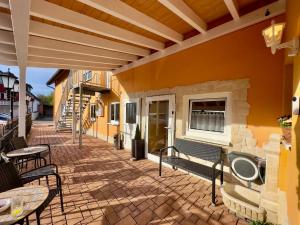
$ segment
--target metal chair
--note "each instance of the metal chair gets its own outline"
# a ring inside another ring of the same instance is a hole
[[[12,162],[4,162],[3,159],[0,163],[0,192],[8,191],[8,190],[23,186],[25,184],[36,180],[44,177],[55,176],[56,180],[56,188],[52,189],[49,189],[49,194],[47,198],[43,204],[36,210],[36,214],[37,224],[40,225],[40,216],[43,210],[46,208],[56,195],[60,195],[61,210],[64,212],[63,201],[62,189],[61,184],[61,179],[57,171],[55,172],[49,173],[49,170],[46,169],[49,165],[44,166],[27,172],[22,174],[19,174],[17,169]],[[53,166],[57,169],[57,165],[51,164]]]

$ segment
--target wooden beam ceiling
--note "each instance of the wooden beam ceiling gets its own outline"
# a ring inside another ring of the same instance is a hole
[[[159,2],[169,9],[171,11],[177,15],[190,25],[197,30],[202,33],[206,33],[207,26],[205,22],[182,0],[159,0]]]
[[[183,35],[171,29],[165,25],[137,10],[125,3],[121,1],[117,0],[78,0],[87,5],[111,15],[141,28],[147,30],[179,44],[183,39]]]
[[[34,16],[52,21],[87,31],[97,34],[120,40],[137,45],[143,46],[151,49],[160,50],[164,49],[164,44],[146,37],[118,27],[84,15],[54,4],[47,2],[43,0],[32,0],[32,4],[30,13]]]
[[[239,20],[240,17],[239,14],[236,2],[234,1],[236,0],[224,0],[224,2],[226,5],[230,13],[234,20]]]

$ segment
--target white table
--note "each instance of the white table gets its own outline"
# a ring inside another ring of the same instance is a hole
[[[24,210],[22,215],[17,218],[12,217],[11,215],[11,211],[10,207],[6,210],[5,211],[0,213],[0,224],[3,225],[10,225],[15,223],[25,218],[36,211],[45,201],[47,198],[49,193],[49,189],[47,187],[39,186],[26,186],[28,187],[23,187],[17,188],[4,192],[0,193],[0,199],[12,198],[13,197],[19,196],[23,199],[24,203]]]
[[[6,154],[7,157],[12,158],[17,157],[28,156],[38,154],[43,152],[48,151],[48,147],[46,146],[42,146],[43,145],[39,146],[33,146],[25,148],[23,148],[11,151]]]

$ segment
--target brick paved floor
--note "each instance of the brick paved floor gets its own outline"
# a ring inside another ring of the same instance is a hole
[[[216,207],[211,206],[211,187],[210,183],[178,171],[164,168],[162,177],[158,177],[158,165],[148,160],[144,160],[132,162],[128,151],[122,150],[115,150],[112,146],[101,140],[85,136],[83,141],[84,147],[80,150],[77,145],[72,144],[71,135],[67,133],[55,133],[53,127],[45,124],[40,123],[33,126],[30,138],[31,144],[46,143],[51,144],[52,148],[53,161],[59,166],[59,171],[63,181],[63,193],[65,205],[65,214],[61,214],[58,196],[53,200],[51,204],[42,214],[41,221],[43,225],[54,224],[62,224],[131,225],[135,224],[144,225],[149,224],[153,225],[162,224],[190,225],[194,224],[201,225],[209,224],[214,225],[246,225],[247,223],[231,214],[222,203],[219,190],[217,190],[218,202]],[[34,215],[31,219],[34,225]]]

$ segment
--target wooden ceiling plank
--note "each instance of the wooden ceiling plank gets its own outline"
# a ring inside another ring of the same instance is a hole
[[[26,68],[27,63],[28,49],[29,28],[30,18],[30,9],[31,1],[29,0],[25,1],[15,0],[10,0],[11,22],[12,22],[14,39],[15,43],[16,53],[18,61],[18,64],[20,68]]]
[[[0,7],[9,9],[9,0],[0,0]]]
[[[183,35],[173,30],[167,26],[152,18],[139,11],[125,3],[121,1],[117,0],[79,0],[79,1],[89,6],[104,12],[134,25],[163,37],[179,44],[183,39]]]
[[[9,31],[0,30],[0,44],[14,45],[14,41],[13,32]]]
[[[14,46],[12,45],[0,44],[0,51],[1,53],[12,54],[16,54],[16,51]]]
[[[29,41],[29,47],[31,47],[46,50],[51,50],[62,53],[71,53],[80,55],[85,56],[89,56],[102,57],[110,59],[115,59],[125,61],[134,61],[138,59],[138,57],[130,54],[113,51],[102,49],[71,43],[60,41],[45,38],[33,36],[30,36]],[[1,41],[1,31],[0,33],[0,43]]]
[[[135,33],[127,30],[96,19],[90,17],[57,5],[43,0],[32,0],[31,10],[30,14],[37,17],[49,20],[66,25],[70,26],[97,34],[120,40],[152,49],[159,50],[164,50],[164,43],[159,42],[141,35]]]
[[[35,56],[29,56],[28,59],[28,61],[35,62],[43,63],[60,64],[78,65],[86,66],[90,67],[94,67],[110,69],[114,69],[120,67],[117,65],[109,65],[101,63],[82,62],[75,61],[67,59],[59,59],[47,58]]]
[[[252,12],[240,17],[239,21],[237,22],[233,20],[214,28],[210,29],[205,35],[201,34],[195,36],[182,42],[180,45],[178,44],[173,45],[167,48],[162,52],[157,52],[126,65],[125,65],[120,68],[113,71],[114,75],[128,70],[151,62],[158,59],[163,58],[181,51],[206,42],[225,35],[236,31],[255,24],[282,14],[286,11],[286,7],[284,1],[277,1],[267,5]],[[267,9],[271,12],[269,16],[264,16]]]
[[[12,28],[11,15],[4,13],[0,13],[0,29],[5,30],[11,31],[13,30]]]
[[[33,35],[53,39],[73,43],[94,47],[99,48],[103,48],[109,50],[122,52],[141,56],[145,56],[150,54],[149,50],[138,47],[109,40],[91,35],[86,34],[54,26],[35,21],[31,21],[30,26],[30,34]]]
[[[79,65],[60,64],[46,63],[34,62],[30,61],[28,63],[28,67],[48,68],[65,69],[83,70],[89,70],[106,71],[110,71],[110,69],[104,68],[94,67]],[[1,59],[0,61],[1,63]]]
[[[187,23],[197,30],[201,33],[206,33],[207,28],[207,24],[182,0],[160,0],[158,1],[171,11],[182,19]]]
[[[84,62],[95,63],[100,63],[110,65],[116,65],[118,66],[127,64],[127,62],[125,61],[114,59],[102,58],[104,57],[88,56],[71,53],[54,51],[52,50],[43,49],[35,48],[30,47],[28,55],[31,56],[36,56],[45,58],[56,59],[66,59],[74,61]],[[1,52],[1,48],[0,46],[0,50]]]
[[[12,61],[17,61],[17,59],[16,55],[3,53],[1,51],[0,56],[0,62],[1,60]]]
[[[236,3],[235,0],[224,0],[224,2],[226,5],[231,15],[236,22],[237,19],[238,21],[240,17],[239,15],[238,8]]]
[[[0,64],[2,65],[13,66],[17,66],[18,64],[16,60],[14,61],[9,61],[1,58],[1,55],[0,58]]]

